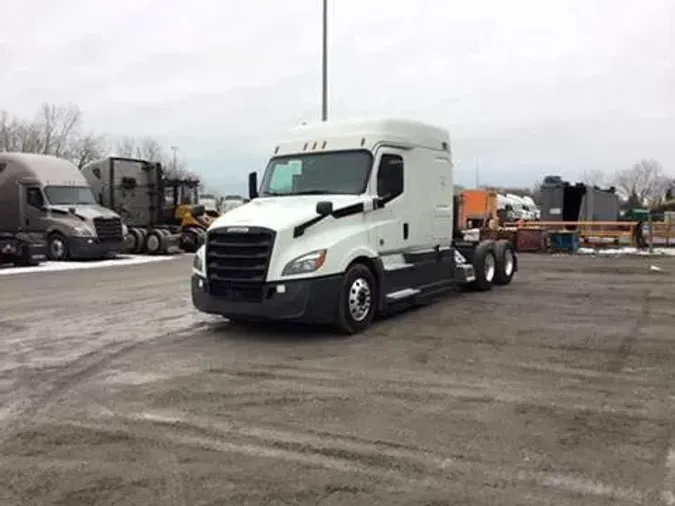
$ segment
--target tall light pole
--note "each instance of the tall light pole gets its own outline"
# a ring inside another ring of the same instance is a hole
[[[326,121],[328,114],[328,73],[327,69],[328,61],[328,48],[327,37],[328,27],[327,16],[328,0],[323,0],[322,46],[322,121]]]
[[[172,150],[173,154],[172,166],[174,174],[176,173],[177,167],[177,155],[178,147],[176,146],[171,146],[170,149]]]

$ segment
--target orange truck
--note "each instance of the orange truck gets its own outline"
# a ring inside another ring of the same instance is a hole
[[[490,219],[497,217],[498,203],[498,194],[495,190],[479,189],[473,190],[464,190],[461,194],[461,198],[459,216],[459,225],[461,229],[476,228],[483,228],[488,227]]]

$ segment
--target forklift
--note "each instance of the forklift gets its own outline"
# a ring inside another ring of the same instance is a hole
[[[179,245],[182,250],[189,253],[194,253],[203,244],[207,229],[216,218],[206,213],[204,206],[199,204],[199,193],[200,183],[199,179],[187,177],[185,178],[168,178],[164,179],[165,205],[164,209],[165,223],[177,230],[180,235]]]

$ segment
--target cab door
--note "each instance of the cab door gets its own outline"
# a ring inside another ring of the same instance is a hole
[[[379,203],[369,216],[373,223],[373,231],[376,249],[380,254],[397,253],[404,249],[410,234],[410,225],[406,212],[404,188],[404,151],[392,148],[381,148],[378,153],[375,166],[376,168],[371,187]]]
[[[45,200],[39,183],[35,182],[28,182],[24,181],[19,185],[20,219],[20,225],[23,230],[27,232],[46,232],[46,223],[47,213],[45,207]]]

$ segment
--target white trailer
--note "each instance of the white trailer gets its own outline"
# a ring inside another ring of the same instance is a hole
[[[223,215],[210,226],[205,245],[195,253],[192,271],[192,301],[197,310],[224,316],[233,321],[284,320],[337,325],[344,333],[356,333],[368,327],[378,313],[404,305],[425,303],[459,284],[478,291],[510,283],[518,265],[513,246],[507,241],[462,242],[453,237],[456,221],[453,210],[453,168],[448,131],[410,120],[384,119],[318,123],[295,128],[274,149],[259,187],[256,172],[249,175],[250,202]]]

